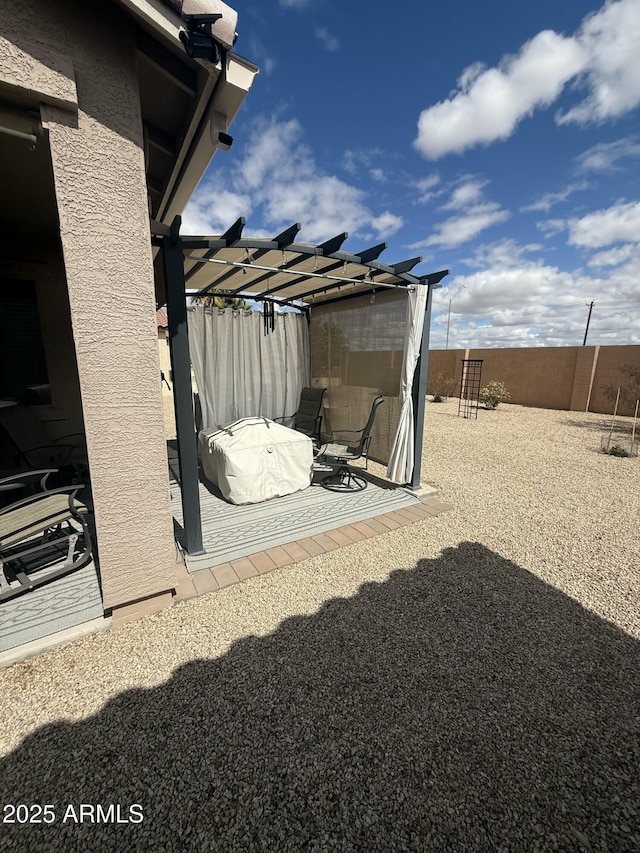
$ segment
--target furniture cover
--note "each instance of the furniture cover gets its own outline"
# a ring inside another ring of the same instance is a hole
[[[309,437],[266,418],[252,417],[238,420],[221,428],[202,430],[199,434],[200,453],[205,476],[220,489],[225,499],[235,504],[250,504],[293,493],[309,486],[313,476],[313,444]]]

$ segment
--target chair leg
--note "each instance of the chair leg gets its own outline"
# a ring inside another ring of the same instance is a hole
[[[326,489],[338,492],[352,492],[365,490],[368,484],[366,479],[356,474],[346,465],[341,465],[333,473],[322,479],[321,484]]]

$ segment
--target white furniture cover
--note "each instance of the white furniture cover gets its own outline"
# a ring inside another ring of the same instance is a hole
[[[220,489],[225,499],[235,504],[250,504],[293,493],[309,486],[313,475],[313,447],[311,439],[300,433],[265,418],[251,417],[241,419],[220,428],[202,430],[199,435],[200,452],[205,476]]]

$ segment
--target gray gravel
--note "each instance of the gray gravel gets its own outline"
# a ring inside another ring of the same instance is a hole
[[[3,802],[53,803],[56,819],[52,825],[0,825],[0,849],[32,851],[329,851],[630,851],[640,849],[640,628],[640,461],[603,456],[598,449],[606,418],[507,406],[469,421],[455,417],[455,402],[427,407],[423,477],[454,507],[451,512],[344,548],[55,651],[1,672],[0,787]],[[123,819],[131,802],[144,806],[143,824],[78,825],[63,818],[67,804],[120,804]]]

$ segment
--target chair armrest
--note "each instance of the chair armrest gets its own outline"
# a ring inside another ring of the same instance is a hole
[[[68,493],[69,499],[69,508],[72,513],[76,515],[87,509],[82,505],[76,507],[75,500],[75,495],[85,486],[81,485],[71,485],[47,490],[21,499],[7,506],[0,508],[0,516],[27,505],[38,502],[54,494],[59,494]]]
[[[0,485],[8,484],[22,480],[27,481],[32,478],[36,479],[42,475],[40,482],[41,487],[45,490],[46,488],[46,481],[49,475],[53,473],[57,473],[58,469],[53,468],[49,469],[42,469],[19,472],[0,479]]]

